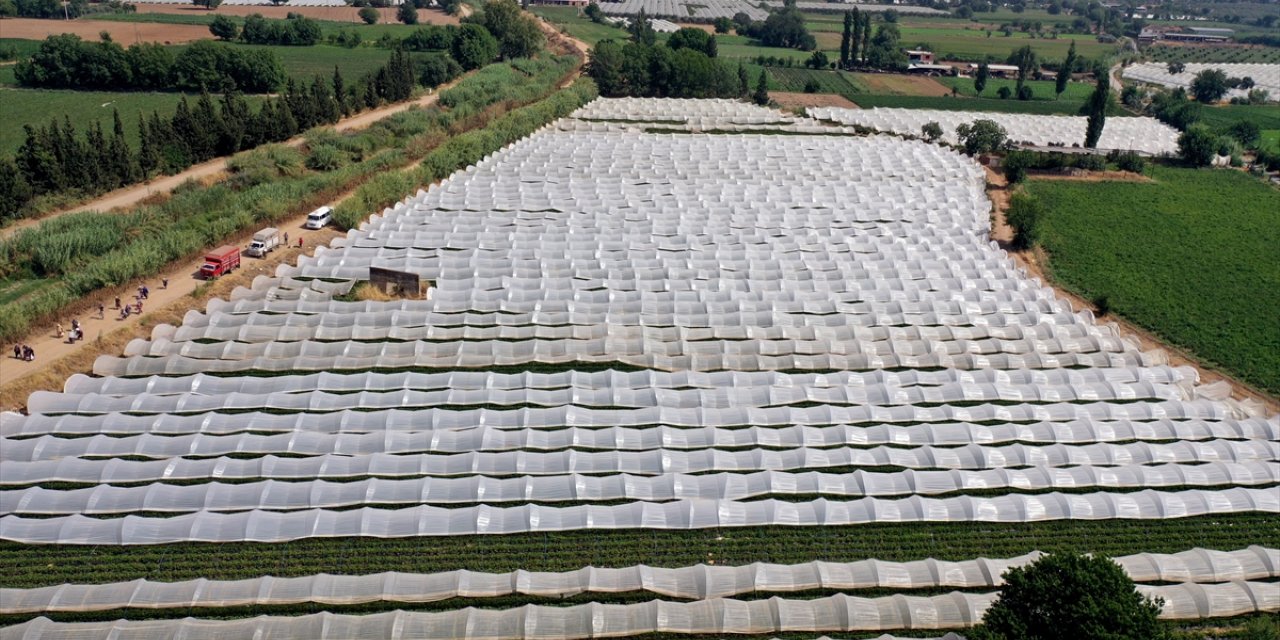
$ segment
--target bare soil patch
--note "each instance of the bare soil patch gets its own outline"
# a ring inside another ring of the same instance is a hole
[[[245,16],[257,13],[269,18],[284,19],[290,13],[300,14],[312,18],[331,21],[364,24],[358,15],[360,7],[293,7],[286,4],[281,6],[233,6],[223,5],[211,12],[191,5],[138,5],[137,13],[156,13],[186,15],[216,15]],[[458,24],[458,18],[438,10],[420,9],[418,13],[420,22],[432,24]],[[396,8],[384,8],[379,10],[382,15],[381,23],[399,23],[396,19]]]
[[[701,30],[711,34],[715,33],[713,25],[707,24],[677,22],[677,25],[682,28],[692,28]]]
[[[849,108],[857,108],[856,104],[843,96],[837,94],[821,93],[781,92],[770,92],[770,98],[784,108],[834,107]]]
[[[1051,181],[1086,182],[1118,182],[1149,183],[1156,182],[1149,177],[1144,175],[1126,171],[1082,171],[1072,174],[1034,173],[1029,175],[1029,179]]]
[[[878,94],[924,96],[945,96],[951,93],[951,89],[929,77],[897,74],[871,74],[862,73],[856,74],[858,80],[869,89],[869,93]]]
[[[0,37],[36,40],[42,40],[50,35],[75,34],[87,40],[97,41],[101,32],[108,32],[114,41],[125,46],[142,42],[154,42],[166,44],[183,43],[212,37],[207,26],[151,23],[138,23],[92,20],[88,19],[66,20],[51,20],[20,18],[8,18],[0,21]]]

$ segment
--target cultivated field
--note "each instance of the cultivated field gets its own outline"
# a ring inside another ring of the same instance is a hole
[[[1164,598],[1164,619],[1195,621],[1280,611],[1280,420],[1209,385],[1058,298],[989,242],[991,208],[982,167],[949,148],[887,136],[862,136],[738,101],[598,100],[551,126],[505,121],[447,143],[427,157],[402,201],[318,251],[101,359],[58,391],[30,395],[27,415],[0,414],[0,557],[4,638],[107,638],[135,631],[197,638],[268,637],[580,638],[610,636],[800,637],[963,630],[990,605],[1000,572],[1036,550],[1158,555],[1123,560],[1144,593]],[[399,299],[365,285],[373,266],[415,274],[431,284],[430,296]],[[224,580],[348,575],[232,584]],[[1268,346],[1257,324],[1245,348]]]
[[[42,40],[50,35],[65,34],[75,34],[87,40],[97,41],[102,32],[108,32],[114,41],[126,46],[139,42],[179,43],[212,38],[207,27],[187,24],[125,23],[105,20],[79,19],[68,21],[19,18],[7,18],[0,21],[0,37],[13,39]]]
[[[1280,307],[1280,261],[1274,260],[1280,241],[1280,193],[1244,173],[1224,170],[1210,171],[1156,168],[1152,184],[1032,182],[1028,190],[1043,200],[1049,212],[1044,239],[1054,277],[1089,299],[1104,295],[1115,312],[1273,395],[1280,392],[1280,317],[1273,312]]]
[[[222,5],[212,11],[187,5],[137,4],[137,15],[156,14],[164,14],[184,16],[201,16],[216,15],[243,16],[254,14],[260,14],[268,18],[284,19],[291,13],[300,14],[315,19],[364,25],[363,21],[358,15],[359,7],[312,7],[284,5],[280,6],[256,6]],[[438,10],[422,9],[419,13],[419,22],[425,24],[458,24],[458,18]],[[395,7],[379,9],[382,16],[381,23],[397,23]]]

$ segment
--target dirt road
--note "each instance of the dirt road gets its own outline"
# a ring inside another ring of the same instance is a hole
[[[22,229],[38,225],[43,222],[65,214],[94,210],[105,212],[134,206],[156,194],[168,193],[188,180],[202,180],[218,174],[226,169],[229,157],[220,157],[191,167],[175,175],[158,177],[148,181],[113,191],[81,205],[36,218],[22,220],[0,231],[0,238],[7,238]],[[333,128],[338,131],[345,131],[363,129],[382,119],[415,107],[424,107],[435,103],[441,90],[453,86],[458,79],[420,98],[359,113],[338,122]],[[305,141],[301,135],[282,143],[289,146],[299,146]]]

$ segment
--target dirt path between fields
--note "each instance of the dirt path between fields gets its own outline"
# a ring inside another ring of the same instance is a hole
[[[157,194],[166,194],[188,180],[206,181],[217,176],[226,170],[229,157],[220,157],[193,166],[175,175],[158,177],[148,181],[119,189],[77,206],[38,217],[22,220],[0,230],[0,239],[8,238],[19,231],[66,214],[94,210],[107,212],[137,205]],[[457,83],[461,77],[417,99],[386,106],[356,114],[333,125],[338,132],[363,129],[382,119],[415,107],[424,107],[435,103],[441,91]],[[281,143],[288,146],[297,147],[304,143],[304,137],[300,135]]]
[[[783,108],[835,107],[855,109],[859,107],[847,98],[837,94],[769,91],[769,98]]]
[[[987,182],[987,194],[993,204],[991,239],[996,241],[1016,263],[1026,268],[1030,275],[1039,279],[1054,290],[1056,296],[1067,301],[1075,312],[1083,310],[1097,311],[1091,302],[1065,289],[1047,274],[1048,255],[1039,247],[1033,251],[1016,251],[1011,248],[1013,230],[1007,223],[1004,214],[1008,206],[1010,193],[1004,176],[984,166]],[[1143,351],[1160,350],[1166,352],[1170,366],[1191,366],[1198,372],[1200,385],[1222,381],[1230,384],[1232,397],[1241,400],[1249,399],[1261,403],[1269,414],[1280,412],[1280,400],[1265,393],[1219,370],[1206,366],[1184,351],[1166,343],[1149,331],[1117,316],[1109,314],[1098,319],[1100,323],[1114,323],[1123,337],[1135,340]],[[1130,178],[1146,177],[1129,174]],[[1098,176],[1091,181],[1100,181]]]

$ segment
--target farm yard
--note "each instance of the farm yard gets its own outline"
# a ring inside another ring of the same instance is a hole
[[[983,167],[952,149],[889,135],[867,135],[731,100],[598,99],[543,128],[540,120],[589,95],[581,83],[534,119],[502,120],[432,151],[392,205],[370,193],[359,210],[339,209],[351,232],[320,249],[95,361],[93,371],[25,399],[26,413],[0,413],[0,565],[0,638],[108,638],[125,631],[198,638],[391,636],[488,638],[634,636],[938,635],[972,626],[992,604],[1004,568],[1028,564],[1038,551],[1113,555],[1144,595],[1160,596],[1168,628],[1212,622],[1231,628],[1280,613],[1280,418],[1131,341],[1088,312],[1077,312],[990,242],[991,210]],[[1049,191],[1066,183],[1033,182],[1030,189],[1053,206],[1047,243],[1090,224],[1136,263],[1079,268],[1081,274],[1122,273],[1121,284],[1220,279],[1279,292],[1274,265],[1217,262],[1274,244],[1270,188],[1240,172],[1157,169],[1153,179],[1180,187],[1169,196],[1089,183],[1084,196]],[[1195,313],[1205,332],[1232,318],[1221,344],[1266,378],[1270,300],[1223,301],[1249,293],[1229,286]],[[373,267],[413,274],[431,285],[430,296],[392,296],[368,283]],[[1258,201],[1236,222],[1192,218],[1226,193]],[[1192,261],[1198,232],[1209,249],[1249,236],[1213,260]],[[1087,220],[1056,202],[1099,210]]]

